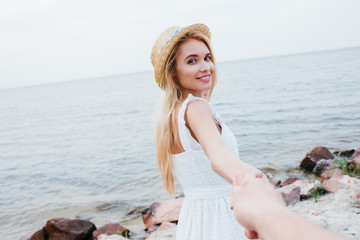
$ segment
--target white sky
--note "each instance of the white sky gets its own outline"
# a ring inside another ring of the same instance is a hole
[[[132,72],[151,70],[150,55],[151,48],[158,35],[166,28],[173,25],[187,26],[194,23],[204,23],[209,26],[212,33],[212,43],[217,61],[224,61],[339,48],[360,46],[360,0],[354,0],[176,0],[41,0],[0,0],[0,89],[59,81],[64,81]]]

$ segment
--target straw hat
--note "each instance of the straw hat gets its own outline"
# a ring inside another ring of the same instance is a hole
[[[152,49],[151,56],[151,62],[154,68],[155,79],[158,85],[162,89],[166,88],[162,79],[164,74],[166,60],[167,60],[168,56],[178,41],[188,33],[194,31],[204,35],[210,40],[211,38],[211,34],[209,29],[206,25],[202,24],[194,24],[187,27],[183,28],[176,26],[171,27],[162,32],[156,41]]]

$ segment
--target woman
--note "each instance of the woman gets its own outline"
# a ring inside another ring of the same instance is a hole
[[[231,184],[236,172],[247,172],[249,177],[260,177],[264,176],[261,171],[239,160],[236,139],[209,103],[216,81],[216,71],[214,57],[209,43],[211,35],[208,27],[202,24],[195,24],[185,28],[171,27],[163,32],[154,44],[151,55],[151,61],[154,68],[156,82],[164,92],[164,100],[160,115],[158,119],[156,133],[157,157],[164,184],[169,193],[175,193],[173,171],[182,186],[185,196],[179,219],[176,240],[201,239],[245,239],[244,230],[237,222],[230,209],[230,194]]]

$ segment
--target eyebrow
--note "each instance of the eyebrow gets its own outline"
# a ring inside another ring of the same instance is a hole
[[[188,56],[183,60],[187,60],[189,58],[193,57],[197,57],[200,55],[192,54]],[[206,55],[205,53],[205,56],[211,55],[211,54],[209,51]]]

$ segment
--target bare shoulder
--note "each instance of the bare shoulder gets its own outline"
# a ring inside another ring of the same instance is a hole
[[[217,125],[214,119],[209,103],[206,102],[199,99],[194,100],[189,103],[188,104],[187,114],[185,116],[186,125],[189,129],[192,135],[201,145],[205,152],[209,153],[209,149],[213,148],[214,144],[221,146],[223,146],[223,144],[220,133],[221,133],[221,127]]]
[[[206,118],[212,118],[212,114],[208,103],[199,99],[200,100],[194,100],[188,103],[186,113],[187,118],[190,122],[193,120],[198,120]]]

